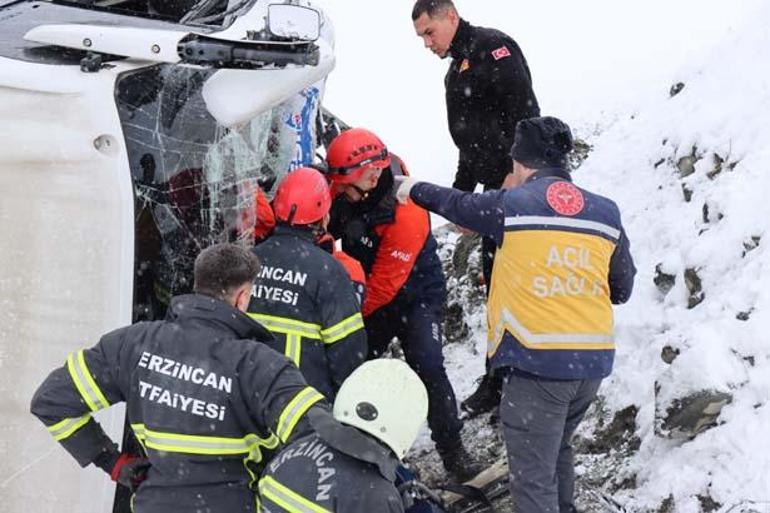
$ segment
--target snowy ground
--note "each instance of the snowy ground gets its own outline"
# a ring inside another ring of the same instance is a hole
[[[603,385],[600,401],[578,435],[581,504],[592,511],[613,510],[595,499],[599,490],[625,511],[751,511],[770,512],[770,443],[766,434],[770,419],[770,345],[766,329],[770,324],[770,256],[766,244],[770,219],[770,130],[766,122],[770,107],[770,6],[759,0],[733,2],[681,0],[677,2],[556,1],[540,3],[458,1],[459,10],[473,23],[501,28],[515,37],[527,55],[543,112],[565,118],[594,149],[575,177],[577,183],[614,198],[620,205],[639,270],[635,294],[630,303],[617,309],[618,351],[615,372]],[[446,64],[422,49],[410,25],[411,2],[383,3],[336,0],[327,6],[337,25],[338,67],[329,82],[327,105],[349,122],[367,126],[382,134],[391,148],[403,156],[415,176],[445,184],[451,181],[456,155],[446,128],[442,84]],[[661,416],[673,400],[704,390],[733,396],[713,427],[690,440],[662,437]],[[460,399],[468,395],[483,367],[483,312],[466,303],[473,334],[466,340],[446,347],[447,365]],[[466,435],[476,438],[475,449],[499,454],[494,431],[481,420],[466,428]],[[667,293],[655,286],[656,267],[675,281]],[[671,365],[662,362],[661,353],[666,345],[679,354]],[[416,448],[418,454],[430,449],[425,435]],[[685,88],[672,97],[669,89],[681,81]]]

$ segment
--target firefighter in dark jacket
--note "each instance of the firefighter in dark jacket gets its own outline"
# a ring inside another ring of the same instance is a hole
[[[498,30],[473,26],[460,17],[451,0],[418,0],[414,5],[412,18],[417,35],[422,38],[426,47],[442,58],[451,57],[451,62],[445,79],[447,112],[450,132],[459,152],[459,161],[453,187],[471,193],[480,182],[486,190],[499,189],[512,164],[510,149],[514,141],[516,125],[520,120],[539,116],[540,111],[532,85],[531,74],[522,51],[512,38]],[[488,372],[483,378],[477,390],[462,403],[462,407],[472,416],[488,411],[499,403],[501,380]],[[482,237],[482,270],[488,294],[496,245],[492,238]]]
[[[574,474],[570,439],[597,392],[602,379],[610,374],[615,352],[612,305],[626,302],[631,294],[636,271],[616,203],[572,184],[565,157],[573,145],[569,127],[556,118],[546,117],[520,121],[512,154],[514,165],[504,184],[504,190],[475,195],[407,179],[397,186],[397,196],[402,200],[409,199],[457,224],[493,237],[499,246],[488,302],[488,354],[493,366],[506,374],[500,413],[508,453],[511,492],[516,513],[573,512]]]
[[[282,444],[310,433],[309,416],[330,417],[322,394],[308,386],[295,365],[263,343],[272,339],[270,333],[244,313],[259,266],[256,257],[247,250],[229,243],[206,248],[195,261],[194,294],[174,297],[166,321],[142,322],[108,333],[93,347],[70,354],[64,367],[54,370],[36,391],[30,409],[83,468],[91,462],[119,482],[136,490],[133,507],[136,513],[257,511],[256,480],[269,455]],[[127,418],[147,457],[121,455],[91,414],[120,402],[127,402]]]
[[[334,416],[339,422],[314,422],[315,433],[295,441],[280,452],[267,467],[259,484],[263,513],[359,513],[363,512],[402,513],[405,509],[396,484],[396,468],[414,442],[427,414],[428,404],[427,392],[419,378],[402,360],[380,359],[367,362],[357,369],[344,383],[334,402]]]
[[[309,384],[321,392],[330,400],[350,373],[365,360],[367,354],[366,333],[356,291],[343,265],[329,253],[318,247],[317,240],[328,223],[331,198],[326,178],[316,169],[300,168],[288,174],[279,185],[273,203],[277,226],[272,236],[252,250],[262,263],[248,309],[249,315],[273,332],[275,338],[269,345],[285,355],[299,367]]]
[[[332,183],[334,200],[329,228],[334,237],[342,240],[343,250],[361,262],[366,273],[366,296],[362,308],[368,336],[370,358],[380,356],[395,336],[400,340],[407,363],[416,371],[427,388],[430,401],[428,420],[433,439],[447,469],[456,479],[465,480],[474,476],[479,469],[465,450],[460,437],[461,423],[458,417],[455,395],[444,366],[442,351],[442,314],[446,291],[442,267],[436,252],[437,244],[431,233],[429,213],[412,202],[400,206],[390,193],[395,177],[408,173],[398,156],[391,156],[382,141],[370,131],[358,127],[339,134],[330,144],[327,157],[328,175]]]

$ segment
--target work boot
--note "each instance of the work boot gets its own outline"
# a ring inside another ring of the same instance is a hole
[[[459,483],[463,483],[469,481],[478,475],[484,468],[465,448],[461,442],[450,449],[443,450],[437,447],[440,456],[444,466],[449,475]]]
[[[461,409],[467,413],[467,418],[473,418],[481,414],[491,411],[499,406],[501,398],[502,379],[488,373],[480,379],[478,388],[467,398],[461,404]]]

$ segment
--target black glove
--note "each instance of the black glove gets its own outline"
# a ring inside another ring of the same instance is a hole
[[[119,455],[114,459],[114,463],[109,470],[100,462],[93,462],[110,474],[112,480],[117,482],[130,489],[133,493],[146,478],[148,469],[151,465],[148,459],[124,453]]]

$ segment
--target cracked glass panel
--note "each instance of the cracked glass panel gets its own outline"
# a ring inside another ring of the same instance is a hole
[[[126,142],[135,191],[136,233],[135,305],[134,320],[162,319],[171,296],[191,292],[193,263],[201,249],[218,242],[239,241],[247,245],[253,244],[253,229],[257,221],[255,196],[259,186],[270,196],[276,181],[291,169],[311,163],[315,150],[315,121],[319,106],[319,88],[313,87],[298,93],[295,97],[237,127],[223,127],[208,112],[201,94],[203,84],[216,71],[161,65],[122,76],[117,83],[117,103]]]

